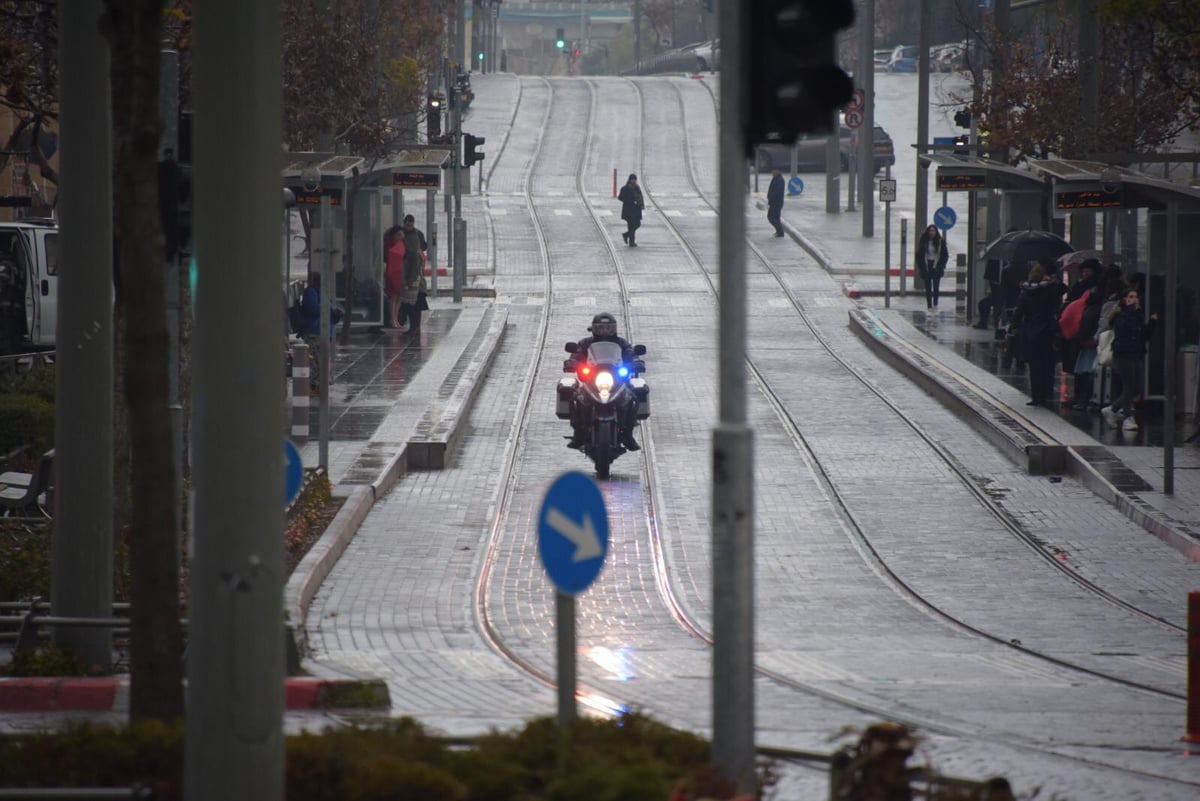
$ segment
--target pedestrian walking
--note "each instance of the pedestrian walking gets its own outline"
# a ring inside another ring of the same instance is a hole
[[[1044,266],[1036,261],[1032,263],[1027,282],[1023,283],[1014,318],[1018,331],[1023,359],[1028,364],[1031,399],[1026,405],[1041,406],[1049,405],[1052,393],[1055,358],[1055,346],[1059,333],[1057,317],[1062,298],[1063,288],[1056,276],[1048,274]]]
[[[925,290],[928,310],[937,307],[939,298],[940,281],[945,272],[948,256],[948,252],[944,238],[936,226],[931,224],[923,233],[917,242],[915,263],[925,284]]]
[[[385,293],[387,297],[389,316],[388,325],[394,329],[399,329],[403,326],[399,316],[403,296],[404,274],[405,244],[401,226],[391,226],[384,236],[385,270]]]
[[[636,174],[631,173],[618,195],[618,199],[622,204],[621,218],[627,223],[627,231],[622,233],[623,239],[629,247],[637,247],[635,236],[636,230],[640,227],[644,208],[644,199]]]
[[[1112,426],[1120,425],[1123,430],[1134,431],[1138,428],[1134,415],[1133,401],[1140,394],[1142,371],[1142,361],[1148,340],[1152,337],[1158,314],[1152,314],[1144,321],[1137,288],[1131,286],[1126,289],[1120,304],[1109,313],[1109,320],[1114,333],[1112,343],[1113,365],[1121,383],[1121,393],[1104,412],[1105,420]]]
[[[427,243],[423,232],[415,227],[415,218],[411,214],[405,216],[403,221],[402,236],[405,248],[403,260],[404,268],[404,282],[401,305],[401,312],[407,321],[407,333],[419,333],[421,328],[421,312],[428,309],[426,294],[425,268]]]
[[[767,193],[767,220],[775,229],[775,237],[784,237],[784,231],[781,224],[781,214],[784,201],[785,185],[780,169],[776,166],[772,171],[772,176]]]

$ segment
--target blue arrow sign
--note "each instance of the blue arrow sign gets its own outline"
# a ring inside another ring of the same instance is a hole
[[[798,196],[803,192],[804,186],[803,180],[798,176],[792,176],[788,182],[788,194],[791,196]]]
[[[284,446],[285,458],[285,506],[293,502],[298,495],[302,485],[303,466],[300,454],[295,445],[289,440],[285,440]]]
[[[956,212],[952,208],[947,206],[943,206],[933,213],[934,225],[943,232],[953,228],[957,220]]]
[[[543,500],[538,523],[538,549],[543,565],[551,580],[562,593],[573,596],[585,590],[594,580],[602,569],[608,545],[609,525],[604,500],[596,483],[588,476],[580,472],[573,471],[562,474],[548,489]]]

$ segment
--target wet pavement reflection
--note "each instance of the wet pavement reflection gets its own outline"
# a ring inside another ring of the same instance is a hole
[[[949,310],[899,309],[900,313],[916,328],[940,344],[950,348],[964,359],[996,376],[1025,394],[1029,393],[1028,374],[1023,365],[1008,359],[1005,354],[1003,338],[998,338],[992,329],[982,330],[972,327],[962,315]],[[1104,421],[1096,404],[1085,410],[1072,409],[1073,377],[1062,372],[1060,366],[1056,366],[1054,383],[1055,389],[1051,409],[1069,423],[1104,445],[1162,447],[1164,435],[1161,407],[1138,408],[1136,416],[1139,427],[1136,431],[1126,431],[1109,425]],[[1179,421],[1176,426],[1175,439],[1177,445],[1185,444],[1196,428],[1196,423]]]
[[[412,334],[390,329],[353,332],[347,344],[338,344],[334,365],[334,383],[330,388],[331,417],[330,441],[366,441],[371,438],[405,387],[430,358],[439,340],[451,330],[461,310],[455,308],[439,309],[424,316],[420,333]],[[313,432],[319,431],[318,402],[314,396],[310,412],[310,425]]]

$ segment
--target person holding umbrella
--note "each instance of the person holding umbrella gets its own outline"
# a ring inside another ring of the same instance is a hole
[[[925,286],[927,309],[933,309],[938,305],[940,280],[944,275],[948,258],[948,251],[943,237],[937,227],[931,224],[926,229],[918,240],[915,261]]]
[[[1031,399],[1026,405],[1047,406],[1051,400],[1055,359],[1054,352],[1055,342],[1059,332],[1057,319],[1064,288],[1054,275],[1049,275],[1042,264],[1034,261],[1030,270],[1027,281],[1021,285],[1021,293],[1013,321],[1019,332],[1023,357],[1028,366]]]

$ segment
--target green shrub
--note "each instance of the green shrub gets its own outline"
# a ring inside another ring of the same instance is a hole
[[[0,519],[0,601],[18,601],[38,597],[49,598],[51,593],[52,556],[51,552],[55,521],[49,520],[44,525],[32,526],[16,521]],[[121,538],[114,547],[114,601],[128,602],[131,588],[131,574],[128,543]]]
[[[55,413],[53,404],[36,395],[28,394],[0,394],[0,453],[6,453],[19,446],[30,445],[40,454],[54,446]]]
[[[24,394],[36,396],[53,405],[56,397],[56,373],[53,365],[45,365],[36,367],[14,376],[7,374],[0,378],[0,394]]]
[[[14,652],[11,662],[6,666],[0,667],[0,672],[13,676],[30,677],[83,676],[86,672],[86,666],[80,658],[72,653],[56,646],[49,646],[30,651]]]

